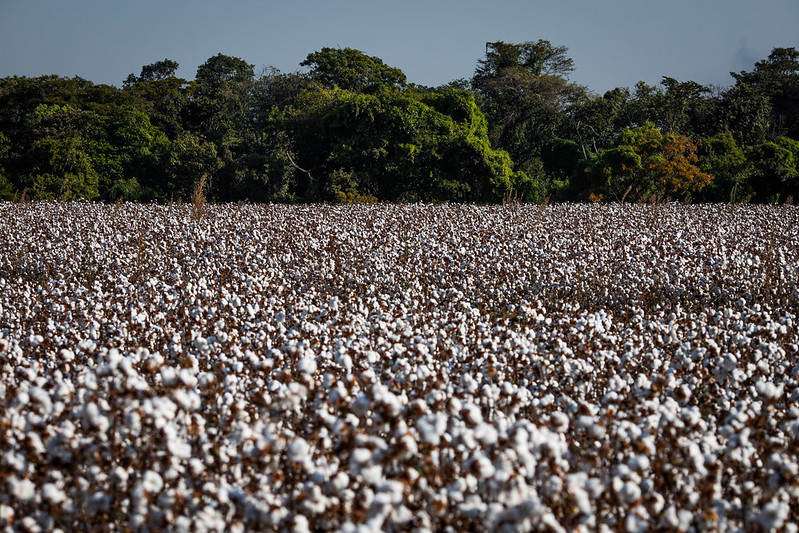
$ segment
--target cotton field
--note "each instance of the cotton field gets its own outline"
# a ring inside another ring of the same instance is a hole
[[[579,205],[537,206],[404,205],[400,206],[102,205],[79,203],[0,204],[0,528],[10,531],[134,530],[215,531],[277,530],[296,531],[584,531],[799,530],[799,208],[787,206]]]

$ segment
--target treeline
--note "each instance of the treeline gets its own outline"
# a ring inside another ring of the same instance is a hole
[[[285,74],[273,69],[257,74],[245,60],[220,54],[205,61],[191,81],[176,77],[177,63],[168,59],[144,66],[139,75],[131,74],[120,88],[56,76],[0,78],[0,199],[184,201],[200,191],[212,201],[294,202],[431,201],[499,202],[505,199],[571,201],[786,201],[799,193],[799,52],[792,48],[776,48],[750,71],[731,73],[735,84],[722,89],[664,77],[659,87],[640,82],[633,88],[617,88],[599,96],[568,80],[574,65],[565,48],[541,40],[517,44],[489,42],[472,78],[433,88],[409,83],[403,72],[357,50],[324,48],[308,55],[299,72]]]

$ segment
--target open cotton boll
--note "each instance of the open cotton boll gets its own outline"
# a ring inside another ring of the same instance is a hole
[[[162,477],[158,473],[148,469],[142,476],[141,481],[141,486],[145,492],[151,495],[157,494],[162,490],[164,485]]]
[[[301,438],[296,438],[289,446],[287,454],[287,458],[292,462],[303,463],[309,458],[310,450],[310,446],[308,442]]]
[[[317,363],[315,358],[311,356],[304,356],[299,359],[297,367],[298,371],[304,374],[311,375],[315,373],[317,369]]]
[[[756,522],[762,527],[764,531],[776,531],[781,529],[785,524],[790,515],[791,507],[788,503],[776,500],[770,500],[755,517]]]
[[[93,402],[89,402],[84,406],[82,415],[87,424],[91,427],[103,432],[107,431],[110,425],[110,421],[106,415],[101,412],[97,404]]]
[[[447,426],[447,420],[446,416],[440,413],[436,413],[432,415],[427,415],[418,419],[416,423],[416,428],[420,436],[422,441],[437,446],[440,444],[441,437],[445,431]]]
[[[10,506],[6,504],[0,504],[0,526],[6,526],[12,523],[15,516],[14,509]]]
[[[32,501],[36,493],[36,488],[33,482],[27,478],[19,479],[15,477],[10,477],[7,482],[10,495],[20,502],[26,503]]]
[[[560,433],[566,432],[569,426],[569,417],[564,413],[559,411],[550,414],[550,422],[554,430]]]
[[[42,485],[41,490],[42,497],[49,505],[57,506],[63,503],[66,499],[66,495],[55,483],[49,482]]]
[[[758,380],[755,385],[757,391],[760,396],[767,400],[775,400],[782,396],[784,392],[784,385],[776,385],[772,382],[764,380]]]
[[[191,445],[177,435],[172,435],[167,438],[167,449],[171,455],[179,459],[189,459],[192,454],[192,449]]]

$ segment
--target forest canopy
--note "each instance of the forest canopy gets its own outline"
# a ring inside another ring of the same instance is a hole
[[[204,195],[211,201],[292,202],[456,201],[460,202],[541,201],[602,201],[787,202],[799,194],[799,52],[793,48],[777,48],[747,71],[733,73],[730,87],[709,87],[664,76],[657,87],[640,82],[632,88],[619,87],[599,96],[568,79],[574,67],[566,47],[541,40],[522,43],[490,42],[469,80],[457,80],[438,88],[410,83],[401,70],[352,48],[326,48],[310,53],[295,73],[283,73],[271,67],[259,73],[244,59],[218,54],[198,67],[194,81],[175,77],[179,64],[169,58],[142,67],[138,75],[131,73],[118,87],[96,84],[78,77],[9,77],[0,79],[0,199],[135,201],[187,201],[202,182]]]

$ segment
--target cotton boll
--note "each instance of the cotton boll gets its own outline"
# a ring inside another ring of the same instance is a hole
[[[349,464],[350,470],[357,472],[358,471],[371,460],[372,453],[369,449],[363,448],[357,448],[351,453]]]
[[[314,374],[317,370],[317,366],[316,359],[313,357],[305,356],[300,358],[297,367],[299,372],[303,374],[310,375]]]
[[[198,379],[195,373],[192,369],[184,368],[179,371],[178,378],[179,382],[185,387],[191,388],[196,387],[198,383]]]
[[[446,429],[447,421],[446,417],[439,413],[434,414],[436,415],[429,415],[419,418],[416,423],[416,428],[420,435],[422,441],[438,446],[440,444],[441,436]]]
[[[758,380],[756,383],[756,390],[760,396],[767,400],[775,400],[782,396],[784,391],[784,386],[780,385],[778,386],[771,382],[763,380]]]
[[[149,494],[158,494],[164,486],[162,477],[158,473],[148,469],[142,476],[141,485],[144,490]]]
[[[90,516],[93,516],[102,513],[109,512],[111,500],[110,496],[101,491],[98,491],[91,494],[86,501],[86,508]]]
[[[167,439],[167,449],[171,455],[179,459],[187,459],[191,457],[192,451],[191,445],[186,442],[177,436],[172,436]]]
[[[345,490],[350,483],[350,479],[346,472],[340,470],[328,483],[326,492],[330,494],[338,494]]]
[[[199,410],[202,404],[201,398],[194,390],[178,389],[171,394],[171,399],[174,400],[175,404],[185,411],[192,412]]]
[[[97,404],[93,402],[90,402],[84,406],[82,415],[84,419],[89,426],[96,429],[101,432],[107,431],[110,425],[110,420],[100,410]]]
[[[568,416],[564,413],[558,411],[550,414],[550,422],[552,426],[555,431],[561,433],[565,433],[568,429],[569,424],[569,420]]]
[[[490,447],[496,444],[498,440],[498,431],[491,425],[486,423],[482,423],[474,428],[474,437],[481,443],[484,448]]]
[[[370,409],[371,401],[369,397],[364,392],[356,397],[352,404],[352,412],[359,416],[366,416]]]
[[[409,459],[414,456],[418,453],[418,447],[415,439],[409,434],[405,434],[399,438],[398,444],[401,451],[398,456],[400,460],[405,460]]]
[[[11,506],[4,504],[0,504],[0,526],[6,526],[10,525],[13,521],[15,516],[14,510]]]
[[[28,478],[18,479],[13,477],[8,480],[9,492],[15,499],[23,503],[27,503],[34,499],[36,491],[35,485]]]
[[[650,467],[650,462],[648,457],[644,455],[635,455],[629,459],[627,464],[633,471],[642,472],[647,472]]]
[[[464,420],[471,425],[474,426],[482,422],[483,419],[481,411],[479,407],[472,403],[467,403],[464,407],[462,413]]]
[[[300,515],[295,515],[292,520],[291,529],[292,533],[308,533],[311,531],[308,519],[304,516]]]
[[[756,515],[755,519],[765,531],[771,531],[780,530],[784,525],[790,514],[791,507],[788,503],[776,500],[771,500],[763,506],[762,510]]]
[[[300,463],[304,462],[309,457],[310,451],[310,446],[307,441],[301,438],[296,438],[289,446],[287,454],[289,461]]]
[[[160,369],[161,382],[164,386],[169,388],[177,386],[179,377],[179,370],[174,367],[166,366]]]
[[[58,506],[64,502],[66,498],[65,493],[54,483],[45,483],[41,488],[41,494],[44,501],[53,506]]]
[[[641,491],[639,486],[635,483],[630,481],[623,483],[617,491],[619,496],[622,501],[628,505],[631,505],[639,501],[641,497]]]

